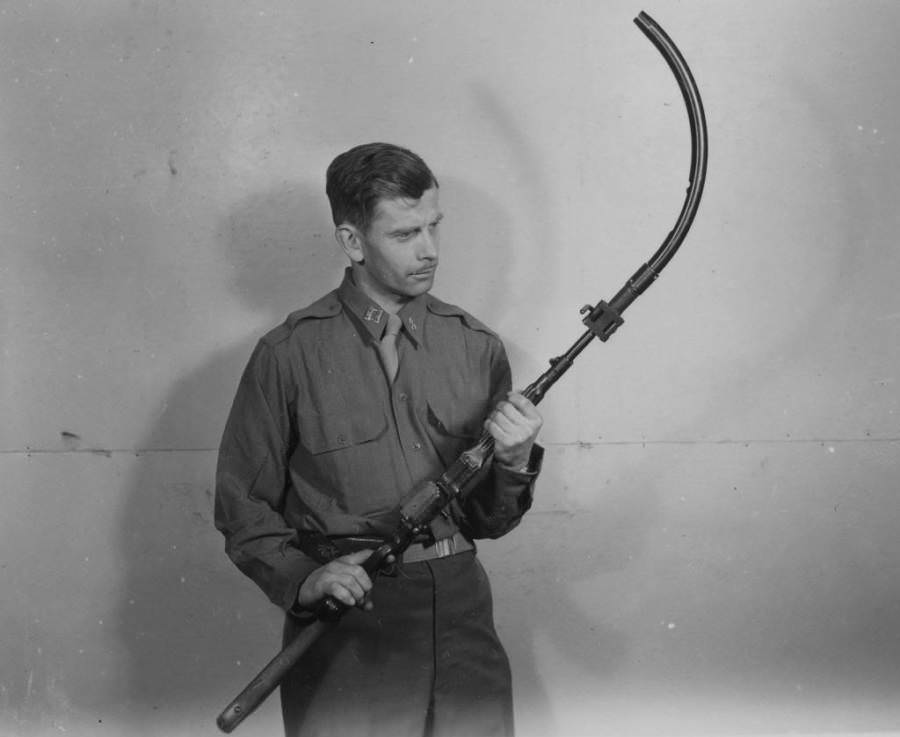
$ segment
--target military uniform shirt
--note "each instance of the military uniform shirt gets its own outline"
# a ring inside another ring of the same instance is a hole
[[[320,563],[302,553],[297,536],[305,531],[328,535],[389,534],[397,525],[399,504],[422,483],[434,479],[482,434],[485,416],[511,389],[510,368],[501,340],[473,316],[426,293],[406,304],[399,313],[404,325],[398,338],[399,371],[390,385],[381,367],[377,346],[387,324],[387,314],[354,285],[349,268],[339,288],[289,318],[259,341],[242,376],[221,443],[216,480],[216,526],[225,534],[227,555],[277,604],[287,610],[295,603],[299,585]],[[509,470],[496,463],[487,469],[463,505],[438,518],[431,527],[436,540],[460,530],[470,538],[497,537],[514,528],[530,505],[543,450],[536,445],[526,470]]]

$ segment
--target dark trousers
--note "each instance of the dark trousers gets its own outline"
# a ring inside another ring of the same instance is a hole
[[[378,577],[372,591],[373,611],[350,610],[337,625],[312,646],[281,684],[281,699],[287,737],[510,737],[513,733],[511,682],[508,660],[493,625],[491,592],[486,573],[472,551],[440,559],[401,565],[397,577]],[[303,626],[298,620],[288,615],[285,627],[285,642],[293,638]]]

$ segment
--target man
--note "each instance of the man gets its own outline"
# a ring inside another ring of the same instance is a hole
[[[290,641],[308,621],[316,604],[329,595],[352,607],[334,629],[317,641],[281,685],[286,735],[474,737],[513,734],[509,662],[494,630],[490,586],[471,541],[499,537],[515,527],[530,505],[543,450],[534,443],[542,421],[533,404],[511,389],[510,368],[500,339],[471,315],[430,295],[437,266],[441,213],[437,180],[419,156],[398,146],[376,143],[356,147],[338,156],[328,168],[326,185],[338,241],[351,262],[339,288],[295,314],[260,340],[244,373],[223,435],[217,472],[216,519],[231,559],[286,611],[285,642]],[[372,581],[360,564],[396,526],[400,503],[424,482],[435,478],[486,430],[494,439],[494,459],[462,503],[451,505],[386,574]]]

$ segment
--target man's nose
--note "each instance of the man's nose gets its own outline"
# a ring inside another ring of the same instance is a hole
[[[418,241],[417,255],[420,260],[436,260],[438,256],[438,244],[436,236],[426,229],[422,233]]]

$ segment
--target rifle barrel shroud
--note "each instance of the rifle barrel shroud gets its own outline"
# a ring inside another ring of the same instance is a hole
[[[629,305],[653,283],[681,245],[694,219],[703,192],[708,154],[706,121],[700,95],[692,75],[679,50],[658,24],[644,11],[633,20],[664,57],[677,80],[687,108],[692,144],[689,186],[676,224],[647,263],[643,264],[609,302],[602,301],[582,308],[583,322],[588,329],[564,354],[550,360],[550,368],[522,392],[525,396],[537,405],[552,385],[570,368],[576,358],[595,337],[605,342],[623,322],[621,315]],[[414,537],[454,499],[463,499],[475,478],[493,455],[493,439],[486,431],[476,444],[464,452],[437,480],[426,483],[400,507],[400,523],[391,538],[372,553],[362,566],[373,577],[391,555],[399,557],[411,543]],[[322,601],[316,611],[316,619],[268,663],[237,697],[218,715],[217,724],[222,731],[230,733],[267,698],[310,646],[326,631],[336,625],[347,607],[331,596]]]

